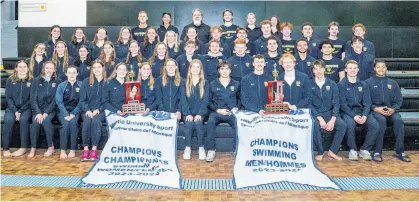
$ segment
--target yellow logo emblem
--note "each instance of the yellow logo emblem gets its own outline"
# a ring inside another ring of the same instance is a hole
[[[52,87],[56,87],[56,83],[52,83]]]
[[[77,93],[80,91],[80,88],[77,88],[75,89]]]
[[[27,87],[30,87],[31,85],[31,83],[29,81],[27,84]]]
[[[358,91],[361,92],[362,92],[363,88],[362,87],[358,87]]]
[[[298,86],[299,87],[301,83],[299,82],[301,81],[296,81],[296,86]]]
[[[392,89],[392,85],[390,84],[387,85],[388,89]]]

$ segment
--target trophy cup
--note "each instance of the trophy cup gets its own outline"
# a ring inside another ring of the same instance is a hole
[[[277,64],[274,64],[274,69],[272,72],[274,79],[274,81],[269,81],[267,86],[268,96],[268,104],[265,105],[265,114],[289,114],[289,109],[288,104],[284,104],[283,101],[284,96],[283,93],[283,81],[278,81],[277,78],[279,73],[276,68]]]
[[[122,110],[124,114],[131,114],[144,113],[146,112],[144,103],[141,103],[141,83],[138,81],[134,81],[135,73],[134,73],[132,65],[131,64],[129,75],[130,81],[125,82],[125,93],[126,97],[125,104],[122,105]]]

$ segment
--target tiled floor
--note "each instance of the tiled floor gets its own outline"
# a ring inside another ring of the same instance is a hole
[[[200,190],[194,191],[142,190],[100,189],[21,187],[1,187],[1,200],[249,200],[253,201],[260,200],[419,200],[419,190],[380,190],[368,191],[364,190],[354,191],[233,191],[220,191]],[[413,163],[404,163],[392,157],[390,152],[384,153],[384,162],[380,163],[360,161],[352,162],[347,159],[337,162],[326,157],[322,162],[318,163],[318,167],[331,177],[373,177],[396,176],[419,176],[419,151],[407,152],[412,159]],[[41,149],[38,155],[31,160],[25,157],[9,158],[2,158],[1,173],[11,175],[47,175],[84,176],[93,163],[81,163],[79,158],[68,160],[59,160],[57,152],[53,157],[43,157]],[[195,153],[192,160],[185,161],[181,157],[181,152],[179,152],[178,162],[183,178],[232,178],[233,153],[217,153],[217,159],[212,163],[200,162]],[[347,155],[343,152],[339,155]]]

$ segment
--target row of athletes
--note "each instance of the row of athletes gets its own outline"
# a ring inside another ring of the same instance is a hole
[[[247,39],[245,29],[238,29],[239,38],[234,41],[234,49],[233,56],[226,57],[222,50],[225,50],[218,40],[212,39],[208,44],[209,51],[205,54],[197,54],[198,45],[193,41],[187,41],[184,46],[185,53],[178,56],[176,58],[181,76],[185,78],[188,70],[189,64],[193,59],[200,59],[204,66],[206,79],[210,82],[217,78],[217,66],[220,61],[226,61],[231,63],[233,67],[232,74],[233,79],[240,81],[241,78],[253,70],[252,62],[252,47]],[[130,71],[134,72],[134,80],[138,78],[138,70],[140,64],[147,61],[152,67],[152,73],[155,78],[160,77],[164,63],[168,58],[172,58],[170,48],[165,42],[157,42],[150,59],[146,59],[140,51],[141,47],[135,39],[129,42],[128,52],[126,58],[121,60],[116,55],[116,49],[113,43],[109,41],[105,42],[100,54],[99,59],[104,62],[107,74],[111,74],[116,64],[123,62],[127,64]],[[365,40],[358,36],[354,36],[351,41],[351,48],[355,51],[351,54],[346,56],[343,61],[333,55],[334,46],[331,40],[326,40],[319,44],[321,55],[321,59],[326,63],[326,75],[337,83],[345,76],[344,69],[344,62],[350,60],[354,60],[358,62],[360,71],[360,79],[365,80],[374,75],[373,67],[375,57],[363,51],[365,47]],[[78,49],[77,59],[75,60],[69,55],[69,51],[64,41],[57,41],[51,60],[57,65],[57,71],[58,77],[62,80],[66,79],[64,68],[70,65],[74,65],[78,67],[78,80],[81,81],[89,77],[92,64],[92,60],[90,56],[91,49],[87,46],[81,45]],[[280,49],[280,43],[275,36],[271,36],[266,39],[265,45],[267,52],[263,54],[266,61],[266,74],[269,76],[275,67],[282,73],[283,69],[279,63],[279,60],[283,54]],[[309,54],[309,43],[305,37],[296,41],[296,52],[294,55],[296,59],[296,69],[307,74],[310,79],[314,76],[310,68],[312,62],[316,59]],[[39,76],[43,65],[48,59],[45,54],[45,44],[39,43],[35,47],[30,58],[26,61],[35,77]]]
[[[179,41],[179,32],[177,28],[171,24],[171,14],[165,12],[162,16],[162,25],[157,29],[147,24],[148,17],[146,11],[140,11],[138,15],[139,25],[132,29],[128,27],[121,27],[117,40],[113,45],[115,52],[115,57],[122,61],[126,59],[130,51],[131,41],[135,40],[141,54],[145,59],[149,59],[153,56],[154,50],[158,42],[162,42],[166,44],[170,58],[174,59],[185,52],[184,48],[187,41],[193,41],[196,43],[195,54],[207,54],[209,50],[209,40],[215,40],[220,42],[220,48],[224,57],[228,58],[234,54],[234,40],[237,38],[245,39],[248,47],[247,53],[251,55],[267,53],[267,46],[266,41],[270,36],[274,36],[278,39],[279,47],[281,53],[296,53],[296,41],[291,38],[291,34],[293,30],[293,25],[288,22],[279,23],[279,17],[273,16],[269,20],[265,20],[260,23],[260,27],[255,25],[256,19],[254,13],[249,13],[247,17],[248,24],[244,27],[240,27],[236,25],[232,24],[233,14],[231,10],[224,10],[223,15],[225,24],[221,26],[216,26],[210,27],[202,22],[202,12],[198,9],[194,9],[192,16],[193,23],[187,25],[183,30]],[[70,41],[66,43],[68,50],[70,63],[79,57],[78,49],[83,45],[89,48],[89,59],[94,60],[100,58],[102,49],[104,49],[107,41],[109,40],[107,30],[101,27],[96,30],[93,41],[89,42],[81,28],[76,29]],[[339,30],[339,24],[336,22],[331,22],[328,27],[329,35],[328,40],[334,45],[333,56],[343,60],[348,55],[352,55],[354,51],[349,40],[346,43],[338,38]],[[320,40],[313,38],[313,25],[309,22],[301,24],[301,29],[303,36],[308,42],[309,47],[308,54],[315,58],[321,58],[322,54],[319,50]],[[63,40],[60,26],[55,25],[50,28],[49,40],[44,42],[46,58],[51,59],[53,56],[57,41]],[[375,53],[375,49],[373,43],[365,39],[366,29],[362,24],[355,24],[352,28],[353,36],[358,36],[364,39],[363,53],[364,52],[374,57]]]
[[[101,135],[101,126],[105,118],[103,110],[108,110],[122,116],[122,104],[126,101],[124,84],[129,78],[129,66],[124,63],[117,63],[111,76],[107,77],[105,63],[96,59],[92,64],[91,75],[82,82],[77,80],[78,70],[77,66],[69,66],[65,69],[66,79],[61,83],[56,73],[56,64],[48,60],[43,66],[40,76],[33,80],[32,73],[25,61],[19,61],[11,77],[7,80],[6,89],[7,105],[3,135],[3,156],[19,156],[25,154],[29,137],[31,143],[28,157],[34,157],[40,126],[44,127],[49,148],[44,155],[49,156],[54,153],[52,120],[56,114],[62,126],[60,130],[60,158],[74,157],[78,131],[78,120],[81,115],[83,119],[82,135],[84,150],[81,157],[83,161],[97,159],[97,148]],[[354,60],[347,61],[345,67],[346,76],[338,83],[325,76],[326,66],[323,60],[316,60],[310,65],[314,74],[312,79],[296,69],[297,58],[290,54],[284,54],[279,61],[284,70],[277,79],[284,81],[284,101],[289,104],[289,109],[310,108],[314,117],[316,134],[314,140],[318,153],[315,158],[320,161],[323,157],[322,136],[324,132],[336,132],[327,156],[339,160],[343,157],[336,156],[345,135],[350,149],[349,159],[358,160],[357,146],[355,142],[355,127],[360,124],[367,132],[366,138],[360,149],[359,156],[366,160],[383,161],[381,154],[387,119],[392,119],[396,143],[394,156],[406,162],[411,162],[410,158],[404,152],[404,124],[398,112],[402,103],[402,97],[398,84],[386,76],[386,66],[384,62],[377,62],[374,69],[375,75],[363,82],[359,78],[359,64]],[[138,79],[141,83],[141,99],[148,111],[158,110],[174,113],[185,123],[184,135],[186,139],[186,147],[182,158],[191,159],[191,143],[192,133],[196,131],[199,147],[199,159],[211,162],[215,157],[215,128],[219,123],[227,122],[231,127],[235,128],[235,118],[232,114],[235,110],[242,109],[251,111],[264,115],[264,108],[267,103],[267,96],[266,82],[273,79],[266,74],[266,58],[259,54],[253,57],[252,62],[253,70],[239,81],[232,78],[233,64],[222,61],[217,67],[218,77],[211,82],[205,79],[205,71],[203,63],[197,59],[191,60],[185,80],[181,77],[178,63],[173,59],[167,59],[164,63],[161,76],[155,79],[152,73],[152,65],[146,61],[140,65]],[[8,148],[12,131],[12,125],[19,120],[20,128],[21,148],[11,154]],[[70,136],[70,153],[66,154],[68,136]],[[29,135],[29,122],[32,122]],[[374,147],[372,158],[370,152]]]

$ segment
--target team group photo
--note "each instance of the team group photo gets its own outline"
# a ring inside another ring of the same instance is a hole
[[[418,152],[419,130],[419,56],[416,51],[419,42],[412,38],[419,33],[417,22],[403,21],[402,26],[396,23],[402,14],[419,7],[417,2],[210,2],[85,1],[50,0],[40,1],[2,1],[2,26],[2,117],[1,121],[2,197],[6,200],[300,200],[418,200],[419,176]],[[3,31],[17,22],[16,35]],[[381,21],[373,9],[382,10],[391,6],[389,13],[381,13]],[[80,9],[73,18],[65,16],[74,8]],[[3,38],[17,37],[16,45]],[[361,190],[370,190],[372,194],[363,195]],[[405,47],[399,45],[404,36]],[[346,17],[337,11],[349,12]]]

